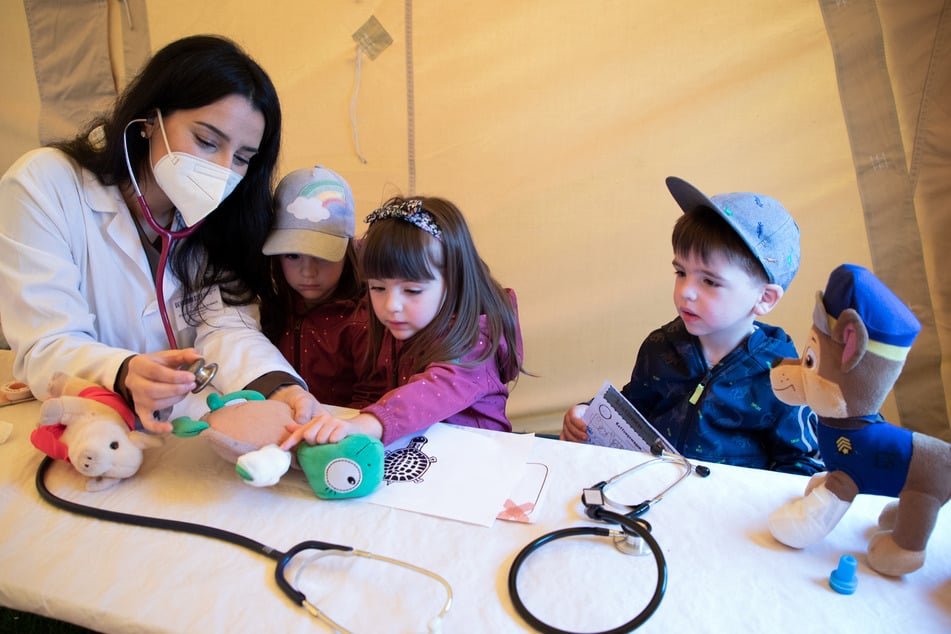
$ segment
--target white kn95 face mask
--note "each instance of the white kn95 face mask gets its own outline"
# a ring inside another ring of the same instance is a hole
[[[158,185],[177,209],[188,227],[196,225],[219,206],[222,201],[232,192],[243,177],[232,170],[209,161],[184,152],[173,152],[170,148],[162,119],[161,112],[157,111],[158,122],[167,151],[166,155],[159,159],[152,168],[155,179]]]

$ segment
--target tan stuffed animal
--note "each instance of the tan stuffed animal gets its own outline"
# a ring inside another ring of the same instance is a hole
[[[383,446],[379,440],[358,434],[348,436],[336,443],[312,445],[302,442],[290,452],[278,447],[289,435],[288,429],[296,427],[289,405],[280,401],[267,399],[255,390],[242,390],[223,395],[211,394],[206,398],[210,410],[198,420],[183,416],[172,421],[173,433],[180,437],[202,436],[219,455],[235,465],[236,471],[243,481],[253,486],[262,487],[275,485],[292,466],[302,470],[317,497],[325,499],[339,499],[359,497],[369,494],[382,482],[385,457]]]
[[[889,424],[878,412],[901,371],[911,345],[921,326],[911,311],[871,272],[856,265],[841,265],[830,276],[825,293],[818,293],[812,328],[801,359],[781,361],[771,372],[771,383],[777,398],[790,405],[808,405],[817,413],[820,451],[828,470],[810,479],[803,497],[790,501],[769,515],[769,530],[778,541],[795,548],[804,548],[822,540],[839,522],[859,492],[899,498],[885,507],[878,520],[879,530],[869,542],[868,565],[883,575],[898,576],[915,571],[924,565],[926,548],[940,509],[951,497],[951,444]]]
[[[86,488],[90,491],[104,490],[135,474],[142,463],[144,449],[161,445],[162,439],[134,430],[134,415],[131,410],[117,394],[88,381],[57,372],[51,380],[48,390],[51,396],[41,405],[39,425],[31,435],[31,443],[50,457],[69,461],[79,473],[87,477]]]
[[[295,424],[290,407],[282,401],[265,399],[260,393],[250,390],[242,390],[225,395],[212,394],[207,397],[209,411],[198,420],[182,417],[172,421],[174,435],[181,437],[192,437],[200,434],[212,447],[217,454],[229,462],[236,464],[239,475],[249,484],[256,486],[273,486],[288,471],[292,463],[291,452],[281,450],[277,447],[289,434],[285,427]]]

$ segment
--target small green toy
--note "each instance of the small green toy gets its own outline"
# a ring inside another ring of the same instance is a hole
[[[366,435],[350,435],[336,443],[320,445],[309,445],[301,442],[296,448],[298,462],[315,494],[323,499],[336,499],[360,497],[370,493],[382,482],[384,463],[384,450],[381,442]]]

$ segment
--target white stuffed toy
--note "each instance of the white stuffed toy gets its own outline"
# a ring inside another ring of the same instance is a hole
[[[134,413],[117,394],[83,379],[56,372],[49,385],[50,397],[41,405],[39,425],[31,435],[31,443],[50,457],[69,461],[79,473],[87,477],[86,490],[98,491],[110,488],[120,481],[135,474],[142,463],[144,449],[161,445],[161,438],[134,430]]]

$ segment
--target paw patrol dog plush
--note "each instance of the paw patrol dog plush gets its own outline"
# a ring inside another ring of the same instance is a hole
[[[51,381],[48,390],[51,396],[41,405],[39,426],[30,434],[33,445],[54,459],[67,460],[81,474],[87,477],[86,488],[91,491],[104,490],[135,474],[141,465],[144,449],[162,445],[162,439],[134,430],[134,414],[117,394],[85,380],[56,372]]]
[[[926,548],[940,509],[951,497],[951,445],[933,437],[903,429],[885,421],[878,412],[903,367],[908,352],[921,327],[912,312],[871,272],[856,265],[843,265],[833,270],[824,293],[818,292],[810,336],[800,359],[780,361],[771,371],[771,383],[777,398],[790,405],[809,405],[819,417],[818,435],[821,454],[828,470],[811,478],[803,496],[787,503],[769,515],[769,530],[778,541],[795,548],[804,548],[819,542],[839,523],[857,494],[865,493],[898,498],[886,506],[878,519],[879,531],[871,538],[868,549],[868,565],[883,575],[898,576],[915,571],[924,565]]]

